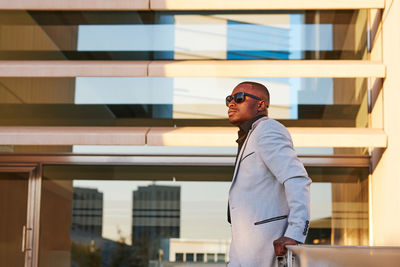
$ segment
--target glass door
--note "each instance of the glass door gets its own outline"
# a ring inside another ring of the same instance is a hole
[[[34,252],[34,212],[35,200],[34,189],[35,177],[37,173],[36,165],[28,166],[15,165],[11,166],[0,166],[0,266],[27,267],[31,267],[35,257]]]

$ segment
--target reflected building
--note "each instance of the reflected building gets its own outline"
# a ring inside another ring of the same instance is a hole
[[[174,266],[174,264],[185,263],[185,266],[195,265],[200,266],[198,264],[210,266],[226,266],[226,264],[229,260],[228,256],[230,247],[230,240],[204,239],[189,239],[172,238],[168,239],[162,239],[161,248],[163,252],[163,255],[162,259],[165,266]]]
[[[71,230],[71,235],[81,236],[85,237],[98,238],[102,236],[103,205],[103,193],[98,191],[97,189],[74,187],[73,190],[73,202]]]
[[[165,186],[152,184],[148,186],[140,186],[137,191],[133,191],[132,228],[132,244],[135,252],[135,256],[144,260],[157,259],[161,244],[161,240],[167,238],[178,238],[180,235],[180,214],[181,210],[180,199],[180,186]]]

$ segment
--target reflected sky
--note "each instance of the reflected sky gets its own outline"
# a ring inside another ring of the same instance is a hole
[[[301,12],[292,14],[226,15],[197,15],[160,14],[156,24],[112,25],[79,25],[77,51],[166,51],[175,53],[173,59],[180,59],[182,54],[223,59],[251,59],[256,56],[279,59],[302,59],[301,51],[333,51],[333,24],[304,24],[305,17]],[[241,55],[236,52],[241,51]]]
[[[268,25],[235,23],[227,21],[222,24],[187,24],[165,25],[80,25],[78,33],[78,51],[172,51],[176,52],[203,51],[218,51],[241,50],[264,51],[285,51],[320,50],[329,51],[333,50],[332,39],[332,24],[320,24],[316,25],[310,24]],[[297,38],[296,43],[289,40]],[[319,42],[314,41],[319,37]]]
[[[174,78],[122,77],[77,77],[75,83],[75,104],[132,104],[155,105],[160,104],[173,105],[173,118],[183,118],[187,116],[203,118],[227,118],[227,110],[224,104],[225,97],[230,94],[233,88],[241,82],[248,80],[264,84],[270,90],[271,100],[269,115],[274,119],[298,119],[298,105],[333,105],[333,78],[215,78]],[[197,107],[188,105],[210,105],[212,106]]]

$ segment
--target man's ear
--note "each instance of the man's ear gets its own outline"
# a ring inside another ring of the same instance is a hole
[[[266,111],[267,107],[265,102],[266,101],[263,100],[259,101],[257,108],[257,111]]]

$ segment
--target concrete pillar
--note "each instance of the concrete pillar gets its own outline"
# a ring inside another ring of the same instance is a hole
[[[400,216],[400,173],[399,169],[400,151],[400,56],[400,33],[399,29],[400,21],[400,2],[388,0],[382,16],[371,10],[371,35],[374,40],[372,47],[371,60],[380,60],[380,56],[387,69],[387,74],[386,78],[383,82],[383,87],[379,91],[379,81],[372,81],[371,86],[376,85],[372,93],[373,104],[371,115],[371,127],[382,127],[388,136],[388,148],[382,151],[375,149],[372,155],[372,164],[373,168],[371,177],[370,188],[370,223],[371,245],[377,245],[396,246],[400,245],[400,228],[398,227]]]

